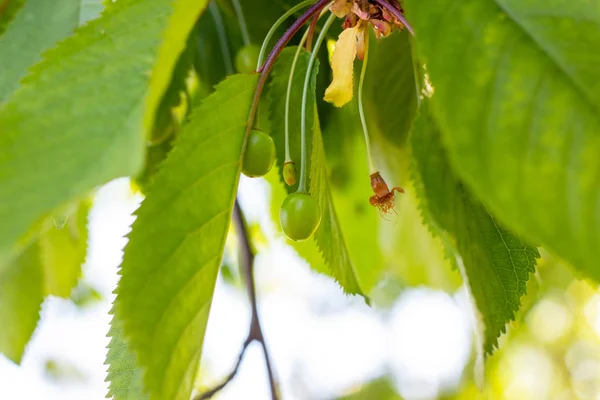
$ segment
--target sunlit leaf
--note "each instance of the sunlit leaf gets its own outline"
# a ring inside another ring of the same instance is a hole
[[[57,227],[53,219],[49,217],[45,223],[45,230],[41,235],[39,240],[40,252],[44,274],[45,294],[68,298],[81,275],[81,268],[86,257],[88,241],[88,231],[87,226],[89,210],[91,205],[89,201],[81,201],[67,219],[65,226]]]
[[[0,352],[16,363],[20,363],[26,346],[29,341],[38,321],[40,308],[43,300],[44,286],[42,270],[40,263],[38,244],[33,244],[24,249],[22,253],[8,266],[0,270],[0,320],[2,324],[0,331]]]
[[[90,20],[95,19],[99,17],[103,9],[104,9],[102,0],[80,0],[79,20],[79,24],[82,25]]]
[[[363,290],[368,294],[378,282],[387,267],[380,246],[380,223],[389,222],[382,219],[377,210],[370,205],[369,200],[372,193],[363,135],[360,124],[353,114],[357,112],[357,103],[353,101],[346,106],[333,111],[328,124],[323,130],[327,160],[327,165],[331,171],[329,175],[330,186],[340,226],[344,234],[347,250],[354,265]]]
[[[143,370],[139,367],[137,357],[130,348],[128,339],[124,335],[122,322],[115,315],[114,305],[110,313],[112,316],[111,325],[108,335],[110,339],[105,365],[108,365],[108,373],[106,379],[109,384],[109,391],[107,397],[111,397],[115,400],[146,400],[149,398],[144,391],[143,378]]]
[[[448,258],[447,246],[443,246],[443,241],[438,232],[433,233],[430,225],[424,223],[415,191],[410,179],[410,161],[411,157],[410,142],[406,143],[406,138],[391,137],[382,130],[383,125],[377,124],[370,128],[370,138],[376,167],[391,186],[402,186],[406,193],[396,195],[395,204],[395,211],[381,219],[379,234],[380,251],[384,259],[386,276],[380,278],[378,286],[396,285],[402,288],[425,285],[447,291],[455,291],[461,283],[459,274],[454,271],[453,254]]]
[[[405,143],[417,110],[417,94],[412,53],[408,31],[403,31],[382,39],[370,46],[369,59],[365,81],[364,98],[369,122],[375,126],[390,143],[399,146]]]
[[[350,256],[334,204],[330,186],[323,143],[318,117],[315,112],[314,132],[312,150],[312,167],[310,177],[310,193],[319,203],[322,214],[321,223],[315,235],[315,239],[335,278],[346,292],[352,294],[361,294],[368,300],[361,287],[355,266]]]
[[[433,111],[449,152],[450,159],[460,177],[507,226],[565,258],[588,275],[600,280],[600,270],[597,255],[600,233],[600,98],[600,2],[584,0],[469,0],[458,3],[451,0],[406,0],[406,6],[416,30],[416,37],[434,89]]]
[[[15,243],[36,220],[74,198],[80,197],[95,187],[118,177],[137,174],[143,165],[145,137],[152,125],[155,110],[171,78],[171,72],[197,17],[208,1],[186,0],[168,1],[162,0],[128,1],[108,2],[103,16],[78,29],[75,34],[44,55],[44,60],[32,69],[20,88],[0,110],[0,185],[3,189],[0,194],[0,261],[15,251]]]
[[[24,4],[26,0],[0,0],[0,37],[6,31],[7,27]]]
[[[55,1],[37,0],[28,0],[16,14],[10,25],[0,40],[1,69],[0,80],[0,103],[6,100],[11,93],[18,87],[19,80],[26,74],[29,67],[41,60],[42,52],[54,46],[56,42],[63,39],[73,32],[79,23],[79,14],[80,0],[59,0]]]
[[[400,400],[401,398],[397,392],[391,379],[386,377],[379,378],[360,387],[352,393],[339,398],[336,400],[363,400],[367,399],[388,400]]]
[[[199,363],[203,339],[238,182],[246,122],[256,82],[256,75],[239,75],[228,79],[194,111],[190,121],[178,135],[173,149],[148,188],[147,197],[138,211],[120,272],[122,277],[117,290],[117,317],[123,320],[125,331],[142,367],[146,372],[144,382],[151,399],[189,400]]]
[[[514,318],[515,312],[520,308],[520,298],[525,294],[530,274],[534,271],[539,254],[536,248],[525,243],[505,228],[480,202],[464,185],[454,173],[442,144],[440,131],[429,114],[429,106],[426,102],[421,109],[421,115],[415,124],[412,136],[412,142],[416,166],[417,188],[426,220],[433,224],[435,228],[448,234],[459,258],[458,262],[463,279],[475,301],[478,312],[478,318],[484,322],[484,341],[482,345],[487,353],[491,353],[497,344],[497,339],[505,330],[506,324]]]

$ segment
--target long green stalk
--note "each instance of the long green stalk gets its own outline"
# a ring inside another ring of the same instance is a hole
[[[306,109],[307,105],[308,89],[314,65],[316,59],[320,48],[328,31],[336,17],[333,12],[327,19],[318,37],[311,55],[306,73],[303,90],[301,114],[301,171],[298,192],[306,192],[306,182],[307,178],[306,174],[307,166],[306,123]]]

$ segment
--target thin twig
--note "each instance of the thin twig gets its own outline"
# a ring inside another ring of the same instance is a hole
[[[249,335],[249,339],[255,340],[259,342],[263,350],[270,386],[272,400],[278,400],[276,383],[268,350],[261,327],[257,304],[256,288],[254,276],[254,252],[251,246],[246,223],[238,201],[236,201],[234,209],[234,219],[240,240],[242,266],[246,276],[246,280],[251,304],[252,317]]]
[[[245,341],[237,362],[231,373],[225,378],[223,382],[214,388],[194,398],[194,400],[205,400],[209,399],[221,390],[234,379],[238,371],[247,349],[250,344],[255,341],[260,343],[264,355],[270,387],[272,400],[278,400],[277,387],[267,345],[261,328],[257,305],[256,287],[254,276],[254,261],[255,255],[251,245],[245,220],[238,202],[236,200],[233,215],[233,219],[237,230],[240,241],[240,253],[241,265],[245,278],[251,305],[251,311],[252,315],[248,335]]]
[[[196,397],[194,400],[207,400],[212,398],[216,394],[228,385],[234,378],[236,376],[246,351],[248,347],[251,342],[247,339],[244,344],[242,349],[240,353],[236,364],[234,368],[230,374],[225,378],[223,382],[212,389]]]

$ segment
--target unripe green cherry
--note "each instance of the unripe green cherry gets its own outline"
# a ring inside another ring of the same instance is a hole
[[[303,241],[308,239],[315,233],[319,226],[321,219],[321,211],[316,199],[305,193],[295,193],[287,196],[282,205],[280,213],[280,221],[283,232],[290,239],[296,241]]]
[[[274,141],[269,135],[259,130],[252,130],[249,135],[245,154],[242,166],[242,173],[249,177],[259,177],[263,176],[269,172],[274,162],[276,150]]]
[[[256,68],[260,52],[260,47],[254,44],[250,44],[243,47],[239,50],[235,57],[235,64],[236,70],[240,73],[249,74],[254,73]]]
[[[297,181],[295,162],[291,161],[288,161],[284,163],[283,170],[283,175],[285,183],[289,186],[293,186]]]

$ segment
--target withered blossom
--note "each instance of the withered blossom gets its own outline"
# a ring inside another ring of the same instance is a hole
[[[336,0],[330,7],[331,12],[340,18],[344,18],[343,29],[337,40],[332,60],[333,79],[331,85],[327,88],[324,99],[337,107],[341,107],[351,101],[353,94],[353,63],[356,57],[362,60],[364,55],[365,34],[370,24],[373,28],[377,38],[386,37],[395,29],[403,30],[404,25],[383,7],[371,0]],[[404,13],[398,1],[394,0],[387,1],[402,13]]]

